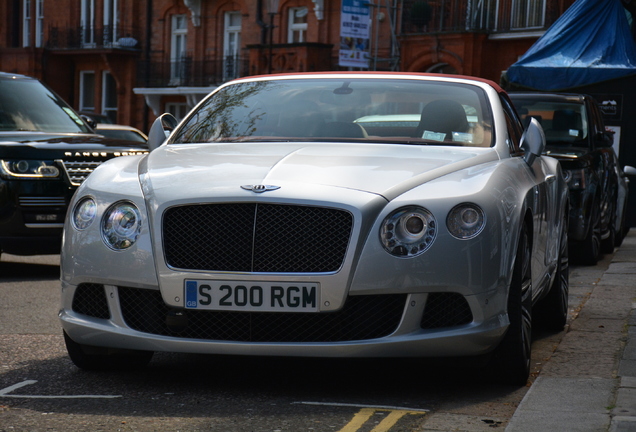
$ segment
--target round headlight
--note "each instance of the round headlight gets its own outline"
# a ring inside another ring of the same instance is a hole
[[[105,243],[111,248],[115,250],[122,250],[128,248],[134,244],[138,237],[141,230],[141,216],[139,211],[135,205],[129,202],[120,202],[111,206],[105,213],[102,223],[102,235]]]
[[[391,255],[402,257],[415,257],[425,252],[430,246],[434,240],[437,232],[435,219],[429,211],[420,207],[411,206],[399,209],[390,214],[382,223],[380,235],[383,246]]]
[[[95,218],[96,214],[96,205],[95,201],[91,198],[83,198],[74,208],[72,221],[75,228],[79,230],[83,230],[89,227]]]
[[[466,203],[455,206],[449,213],[447,219],[447,226],[451,235],[459,239],[469,239],[475,237],[482,231],[485,226],[485,215],[482,209],[478,205],[467,203]]]

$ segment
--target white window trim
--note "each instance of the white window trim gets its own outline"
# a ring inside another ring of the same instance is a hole
[[[300,40],[297,42],[306,42],[307,22],[300,24],[294,23],[294,17],[297,11],[304,9],[306,12],[307,16],[309,12],[307,7],[293,7],[288,9],[288,43],[294,42],[294,32],[300,32]]]
[[[95,18],[95,0],[81,0],[81,11],[80,24],[82,29],[83,35],[88,35],[88,40],[82,40],[84,46],[95,46],[95,36],[94,32]],[[87,10],[86,10],[89,5],[90,7],[90,13],[89,22],[85,21]]]
[[[85,83],[85,79],[86,75],[92,74],[95,85],[96,83],[96,75],[94,70],[85,70],[80,72],[80,81],[79,104],[79,111],[84,111],[95,112],[95,106],[90,107],[84,106]],[[93,97],[94,99],[94,94]]]
[[[31,45],[31,4],[31,0],[23,0],[23,34],[22,47],[30,47]]]
[[[106,43],[114,43],[117,41],[119,16],[118,15],[118,0],[104,0],[103,11],[103,23],[105,36],[104,41]],[[110,35],[106,34],[107,29],[112,28]]]
[[[102,71],[102,89],[101,93],[102,97],[101,103],[102,101],[101,113],[107,116],[109,112],[113,112],[117,113],[118,109],[118,106],[110,107],[106,105],[107,101],[107,93],[108,89],[107,80],[108,76],[112,76],[109,71]],[[116,83],[113,76],[113,82],[116,87]],[[115,93],[117,90],[115,86]],[[118,98],[116,95],[117,101],[118,103]]]
[[[37,47],[42,47],[44,42],[44,0],[36,0],[36,23],[35,46]]]
[[[237,56],[240,51],[240,45],[242,26],[242,16],[240,12],[226,12],[224,18],[224,45],[223,50],[224,56],[231,55]],[[231,33],[237,34],[237,38],[234,52],[230,52],[229,37]],[[230,25],[232,15],[239,15],[241,18],[241,24],[237,26],[235,24],[234,26]]]

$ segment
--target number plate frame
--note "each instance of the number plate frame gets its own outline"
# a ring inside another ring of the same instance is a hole
[[[283,282],[247,281],[226,281],[187,279],[184,282],[184,301],[186,309],[228,311],[287,312],[295,312],[312,313],[319,312],[320,298],[320,284],[315,282]]]

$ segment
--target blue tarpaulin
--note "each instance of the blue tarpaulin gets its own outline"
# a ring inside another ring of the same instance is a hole
[[[568,9],[522,57],[507,70],[505,79],[512,85],[545,91],[562,90],[601,82],[636,74],[636,48],[630,30],[625,10],[619,0],[578,0]]]

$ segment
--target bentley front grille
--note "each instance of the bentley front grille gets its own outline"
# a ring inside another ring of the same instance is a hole
[[[352,231],[353,217],[349,212],[337,209],[292,205],[244,203],[177,206],[165,211],[163,221],[163,239],[165,258],[168,266],[179,269],[217,271],[304,273],[336,272],[342,265]]]
[[[404,311],[406,300],[406,294],[363,296],[352,296],[348,298],[343,308],[337,312],[314,313],[206,311],[197,310],[171,309],[165,304],[159,291],[124,287],[118,287],[119,296],[123,318],[129,327],[141,332],[182,338],[242,342],[336,342],[375,339],[390,335],[397,329]]]

